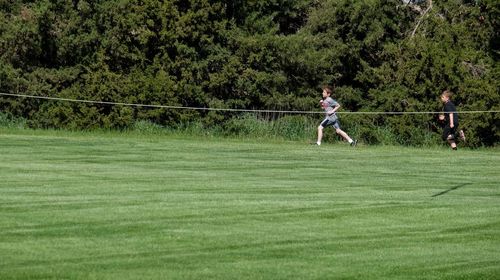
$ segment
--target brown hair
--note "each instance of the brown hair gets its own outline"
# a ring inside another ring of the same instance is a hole
[[[453,94],[450,90],[445,90],[442,92],[442,96],[444,96],[448,98],[451,98]]]
[[[323,89],[324,90],[329,94],[327,95],[331,95],[333,92],[333,88],[329,86],[323,86],[322,90]]]

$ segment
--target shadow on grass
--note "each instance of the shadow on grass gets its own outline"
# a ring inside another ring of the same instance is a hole
[[[443,195],[449,192],[465,186],[470,185],[472,184],[470,183],[462,183],[464,184],[460,184],[452,187],[446,190],[435,194],[430,197],[435,197]]]

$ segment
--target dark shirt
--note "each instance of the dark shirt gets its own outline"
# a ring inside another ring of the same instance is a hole
[[[449,113],[454,112],[453,115],[453,122],[454,126],[458,126],[458,114],[454,103],[450,100],[444,104],[444,112],[446,125],[449,125],[450,123]]]

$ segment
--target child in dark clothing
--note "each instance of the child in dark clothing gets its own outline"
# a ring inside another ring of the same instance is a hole
[[[444,125],[442,137],[443,140],[448,142],[453,150],[457,150],[456,140],[455,142],[459,124],[458,119],[458,114],[456,108],[454,104],[451,100],[452,92],[448,90],[444,90],[440,97],[444,105],[444,114],[439,116],[439,120],[444,121]],[[465,137],[463,131],[460,129],[459,134],[461,139],[465,142]]]

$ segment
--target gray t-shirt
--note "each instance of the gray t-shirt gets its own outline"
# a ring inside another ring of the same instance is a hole
[[[325,112],[327,120],[333,121],[337,120],[337,117],[335,113],[334,113],[330,115],[327,113],[330,111],[337,105],[338,105],[338,102],[330,97],[328,97],[323,101],[324,107]]]

